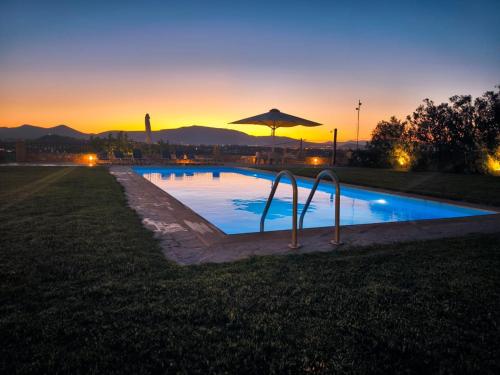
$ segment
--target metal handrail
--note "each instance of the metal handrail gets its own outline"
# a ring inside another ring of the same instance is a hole
[[[296,180],[294,176],[291,172],[287,170],[283,170],[277,174],[265,207],[261,217],[260,226],[260,232],[264,232],[264,222],[273,199],[281,178],[285,175],[290,179],[293,190],[293,199],[292,203],[293,207],[292,230],[292,241],[289,245],[290,248],[295,249],[302,247],[297,241],[297,227],[298,205],[298,191],[297,184]]]
[[[306,213],[314,195],[320,182],[322,177],[330,177],[335,187],[335,231],[334,238],[331,242],[335,245],[341,244],[340,239],[340,186],[339,179],[332,169],[325,169],[318,173],[317,175],[312,189],[301,213],[299,225],[300,229],[303,229],[303,220]]]

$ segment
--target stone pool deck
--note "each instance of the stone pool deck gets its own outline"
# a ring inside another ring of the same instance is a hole
[[[127,166],[110,166],[110,172],[124,188],[130,207],[137,212],[146,228],[150,229],[160,241],[164,254],[168,259],[183,265],[206,263],[212,262],[217,263],[234,261],[260,255],[302,254],[314,252],[345,251],[358,247],[379,244],[454,237],[475,233],[491,233],[500,231],[500,211],[495,208],[476,205],[457,203],[463,205],[496,211],[496,214],[454,219],[424,220],[417,221],[345,226],[341,226],[341,238],[343,245],[336,247],[328,243],[333,235],[333,227],[325,228],[305,229],[299,232],[299,242],[303,246],[297,250],[288,249],[291,235],[291,231],[281,231],[233,235],[226,235],[213,225],[167,193],[134,172]],[[451,201],[425,197],[427,199],[457,204]],[[393,194],[399,193],[378,189],[372,189]],[[416,196],[407,194],[399,194],[407,196]]]

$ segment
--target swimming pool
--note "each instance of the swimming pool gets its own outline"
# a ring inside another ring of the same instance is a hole
[[[156,168],[144,167],[133,167],[134,172],[142,176],[187,206],[227,234],[250,233],[259,231],[260,219],[274,180],[274,175],[270,173],[230,167],[175,167]],[[341,200],[340,219],[341,225],[348,225],[465,217],[490,214],[494,212],[422,199],[418,199],[347,186],[341,186]],[[332,226],[334,221],[334,188],[330,182],[325,181],[320,184],[304,220],[304,228]],[[292,205],[292,188],[289,180],[285,176],[281,181],[267,216],[265,227],[266,231],[291,229]],[[298,206],[299,216],[314,182],[297,176],[299,202]]]

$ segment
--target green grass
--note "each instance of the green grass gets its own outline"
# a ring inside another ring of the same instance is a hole
[[[385,169],[350,167],[336,167],[334,169],[343,183],[374,187],[443,198],[482,204],[500,206],[500,176],[472,175],[432,172],[409,172]],[[292,167],[287,169],[298,175],[314,178],[322,168],[306,167]],[[285,168],[282,167],[263,167],[262,169],[277,171]]]
[[[103,168],[67,168],[3,167],[0,174],[0,373],[194,373],[281,373],[285,372],[414,373],[500,373],[500,234],[353,250],[348,252],[279,257],[261,257],[229,264],[180,267],[165,260],[157,243],[143,227],[134,212],[127,208],[121,188]]]

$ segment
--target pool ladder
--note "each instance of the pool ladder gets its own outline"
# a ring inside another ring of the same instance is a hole
[[[278,186],[282,177],[286,175],[290,180],[292,185],[293,191],[293,200],[292,204],[293,206],[292,229],[292,240],[288,247],[293,249],[297,249],[302,246],[297,242],[297,226],[298,204],[298,192],[297,183],[295,177],[291,172],[287,170],[283,170],[277,174],[276,178],[272,186],[272,188],[265,207],[261,217],[260,226],[260,232],[264,232],[264,222],[273,199]]]
[[[296,250],[302,246],[298,244],[297,235],[298,198],[298,192],[296,178],[289,170],[284,170],[278,173],[274,182],[260,221],[260,232],[264,232],[264,222],[278,186],[282,177],[286,175],[291,181],[293,192],[292,205],[293,209],[292,226],[292,240],[288,247]],[[340,184],[339,179],[332,169],[324,169],[317,175],[312,189],[308,197],[305,205],[301,213],[300,220],[300,229],[303,229],[303,220],[321,180],[321,178],[326,177],[330,178],[335,187],[335,226],[334,239],[330,242],[335,245],[340,245]]]
[[[300,229],[303,229],[303,223],[304,217],[308,209],[314,195],[318,187],[322,177],[329,177],[334,185],[335,189],[335,226],[334,239],[330,242],[335,245],[341,245],[340,238],[340,184],[339,179],[332,169],[324,169],[317,175],[312,189],[308,197],[305,205],[301,213],[300,220]]]

